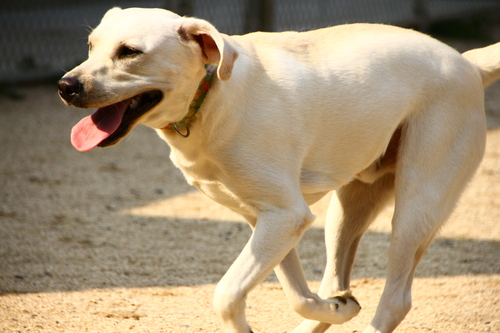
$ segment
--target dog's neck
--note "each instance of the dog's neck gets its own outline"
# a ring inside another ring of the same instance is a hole
[[[196,115],[204,100],[211,86],[214,74],[216,72],[217,66],[207,65],[205,67],[206,71],[206,75],[201,81],[196,92],[193,100],[190,104],[188,113],[183,119],[175,123],[171,123],[161,129],[175,131],[180,135],[187,138],[190,134],[189,123],[194,116]],[[180,131],[179,128],[181,127],[185,127],[185,131]]]

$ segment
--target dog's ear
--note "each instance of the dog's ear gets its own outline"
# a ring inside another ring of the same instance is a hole
[[[113,8],[108,10],[103,17],[101,21],[101,22],[106,20],[108,18],[121,11],[122,9],[119,7],[115,7]]]
[[[182,42],[191,46],[200,56],[202,61],[207,64],[218,66],[217,73],[218,77],[224,81],[228,80],[231,76],[234,64],[238,56],[237,52],[229,42],[209,23],[203,20],[191,18],[183,18],[180,26],[177,31]]]

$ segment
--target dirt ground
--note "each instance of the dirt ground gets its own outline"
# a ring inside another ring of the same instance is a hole
[[[151,130],[141,126],[116,147],[80,153],[72,148],[69,141],[70,128],[89,111],[66,108],[59,100],[54,85],[40,84],[17,88],[26,98],[18,101],[0,95],[0,332],[219,332],[217,319],[211,307],[211,298],[216,284],[249,238],[250,231],[241,218],[207,199],[187,184],[169,160],[169,147]],[[487,90],[487,110],[489,125],[487,151],[483,162],[449,222],[427,252],[418,269],[414,287],[414,307],[396,332],[500,332],[500,143],[500,84]],[[363,239],[354,269],[352,289],[363,307],[361,314],[345,325],[331,328],[330,332],[359,332],[369,323],[383,288],[390,227],[391,208],[387,208]],[[256,332],[287,332],[302,321],[290,308],[275,277],[271,276],[250,295],[248,301],[248,319]],[[319,219],[305,235],[299,248],[306,275],[313,290],[318,288],[325,260],[322,224],[327,198],[313,207]]]

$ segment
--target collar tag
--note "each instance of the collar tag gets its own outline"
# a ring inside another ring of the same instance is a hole
[[[205,66],[206,72],[207,73],[206,76],[212,76],[215,72],[217,68],[217,66],[209,65],[209,64]]]

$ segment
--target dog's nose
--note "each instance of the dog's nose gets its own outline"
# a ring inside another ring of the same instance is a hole
[[[68,78],[63,78],[59,80],[58,84],[58,88],[60,97],[69,102],[70,101],[79,95],[82,91],[82,85],[78,79],[74,77],[66,77]]]

